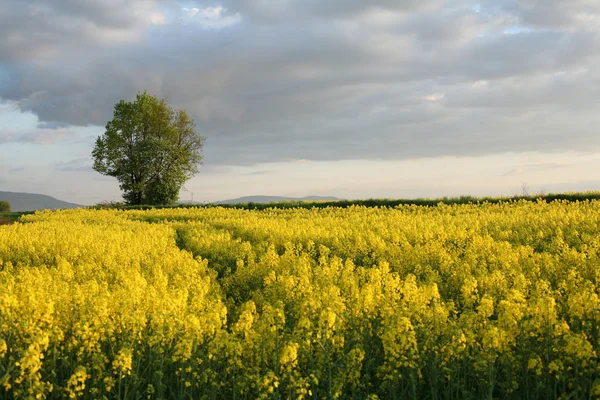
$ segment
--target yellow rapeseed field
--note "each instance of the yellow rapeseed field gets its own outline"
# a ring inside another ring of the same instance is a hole
[[[600,311],[600,201],[543,203],[522,201],[497,204],[383,208],[268,209],[263,211],[218,208],[135,211],[87,210],[41,212],[23,217],[19,223],[0,227],[0,398],[173,399],[493,399],[587,399],[600,397],[599,333]]]

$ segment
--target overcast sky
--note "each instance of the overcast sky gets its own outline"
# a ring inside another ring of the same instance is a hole
[[[180,198],[211,201],[248,195],[331,195],[348,198],[516,194],[525,182],[531,191],[600,190],[600,0],[371,0],[224,0],[219,2],[162,0],[1,0],[0,19],[0,190],[42,193],[82,204],[121,199],[116,181],[92,171],[90,152],[119,99],[133,100],[137,92],[144,90],[190,112],[206,141],[200,174],[188,182]]]

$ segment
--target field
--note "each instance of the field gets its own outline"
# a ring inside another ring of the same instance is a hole
[[[527,201],[426,206],[267,209],[261,210],[215,208],[142,210],[72,210],[24,215],[17,223],[0,227],[0,398],[239,399],[271,398],[278,399],[493,399],[587,399],[600,397],[599,333],[600,311],[600,201]]]

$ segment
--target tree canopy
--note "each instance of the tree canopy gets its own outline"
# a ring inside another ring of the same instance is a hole
[[[135,102],[127,102],[122,100],[115,105],[113,119],[107,123],[105,133],[97,138],[92,154],[94,161],[94,169],[101,174],[117,178],[125,201],[130,204],[149,204],[156,205],[171,204],[177,201],[180,190],[185,182],[195,175],[202,160],[202,151],[205,138],[197,134],[195,124],[185,110],[175,110],[168,106],[166,99],[159,99],[145,92],[137,94]]]
[[[11,211],[11,207],[9,202],[7,201],[0,200],[0,212],[9,212]]]

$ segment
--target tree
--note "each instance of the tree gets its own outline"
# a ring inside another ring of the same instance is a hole
[[[134,102],[121,101],[115,105],[113,119],[107,123],[105,133],[97,138],[92,154],[94,161],[94,169],[101,174],[117,178],[125,201],[135,205],[144,204],[161,205],[174,203],[178,198],[179,192],[185,182],[197,173],[202,160],[202,150],[205,138],[198,134],[194,123],[185,110],[174,110],[167,105],[166,99],[158,99],[146,92],[138,93]]]
[[[1,201],[0,199],[0,212],[9,212],[11,211],[11,207],[9,202],[7,201]]]

